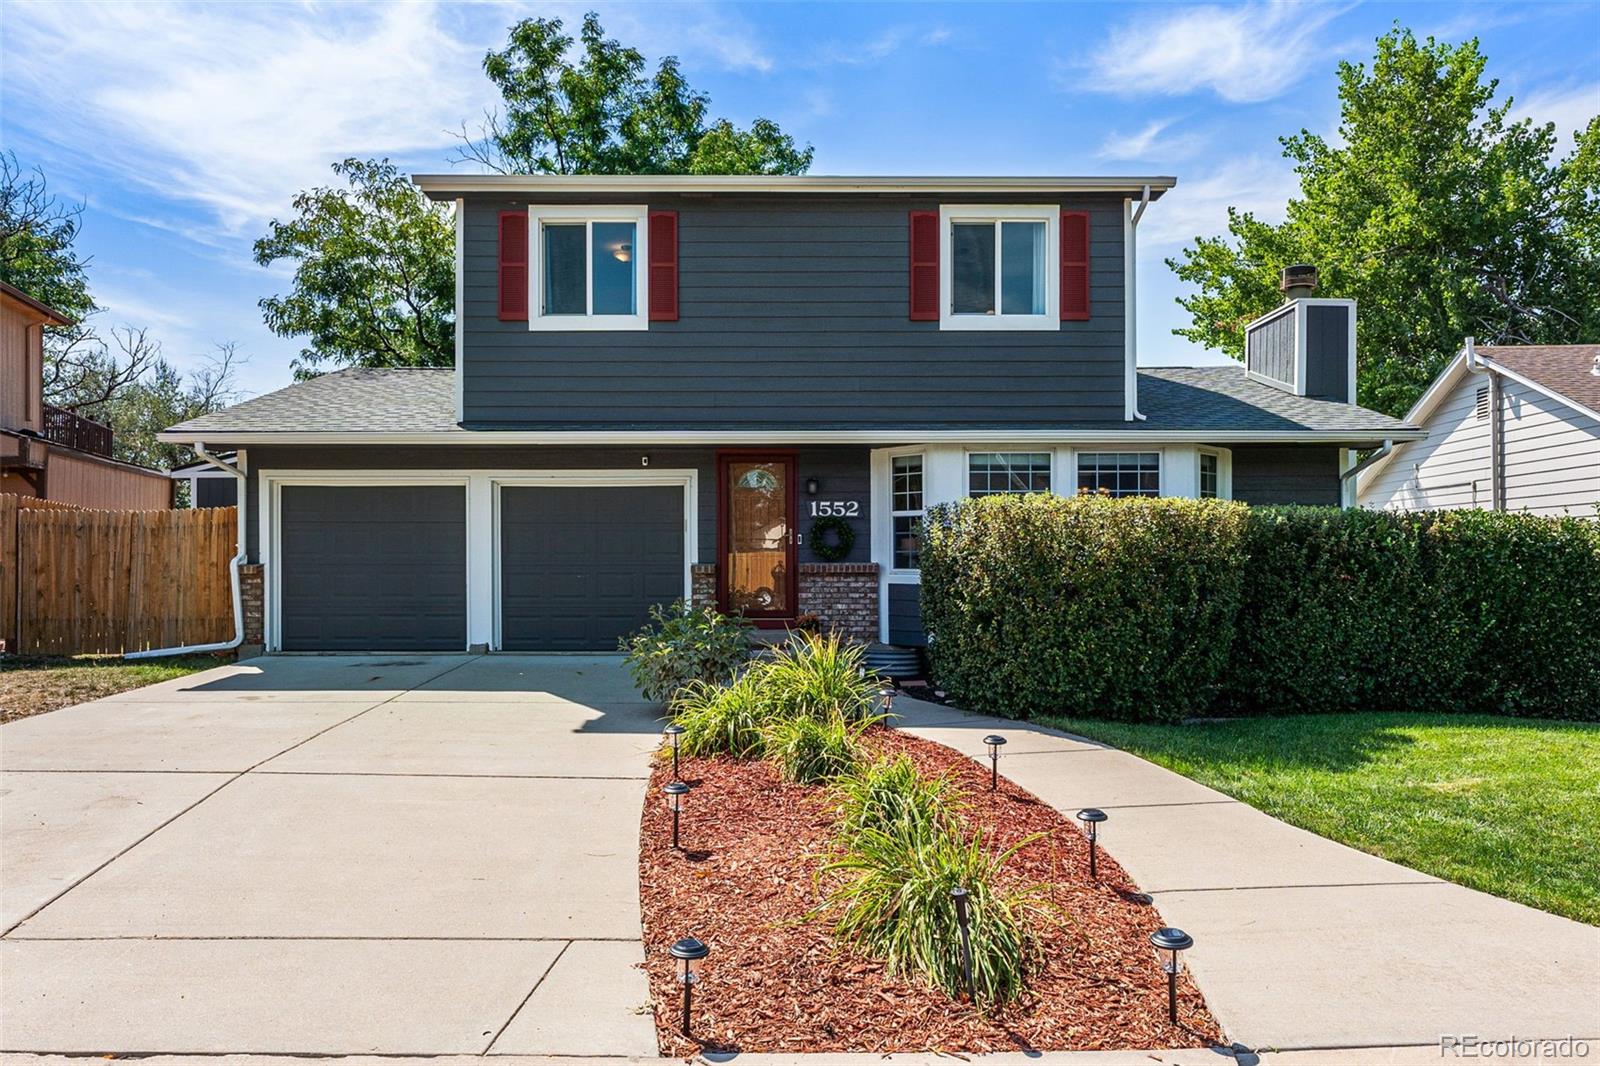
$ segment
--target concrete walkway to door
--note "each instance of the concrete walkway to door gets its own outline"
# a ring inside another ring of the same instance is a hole
[[[1196,981],[1229,1038],[1253,1050],[1324,1051],[1332,1064],[1414,1061],[1403,1048],[1440,1059],[1440,1038],[1584,1038],[1600,1044],[1600,930],[1431,877],[1285,824],[1221,793],[1124,752],[1039,726],[970,714],[910,699],[894,706],[906,730],[985,760],[984,735],[997,732],[1007,738],[1000,772],[1070,817],[1087,806],[1106,810],[1101,843],[1152,898],[1164,918],[1196,938],[1188,955]]]
[[[614,656],[365,656],[260,658],[6,725],[0,735],[0,1052],[352,1055],[655,1055],[656,1043],[642,962],[637,872],[638,825],[660,710],[639,699]]]

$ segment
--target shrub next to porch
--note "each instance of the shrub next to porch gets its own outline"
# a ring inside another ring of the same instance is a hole
[[[1203,710],[1212,703],[1226,664],[1241,593],[1245,506],[1170,498],[1127,500],[1041,495],[993,496],[932,509],[927,519],[922,554],[922,607],[934,677],[965,708],[1020,717],[1074,707],[1129,721],[1156,713],[1174,716]]]
[[[1288,713],[1414,708],[1600,720],[1600,646],[1592,627],[1600,612],[1600,524],[1576,519],[1471,511],[1408,514],[1304,507],[1257,508],[1208,501],[1069,499],[1035,496],[975,500],[930,516],[923,552],[923,609],[935,678],[970,709],[1021,717],[1047,712],[1130,719],[1175,719],[1199,712]]]

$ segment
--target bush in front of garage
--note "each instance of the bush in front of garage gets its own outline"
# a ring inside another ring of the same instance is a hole
[[[741,617],[723,615],[712,607],[692,606],[681,600],[668,604],[657,604],[650,609],[650,623],[619,641],[619,649],[625,653],[625,661],[635,685],[647,699],[669,701],[692,683],[716,684],[730,680],[751,657],[753,626]]]
[[[1255,714],[1382,710],[1439,710],[1598,720],[1600,710],[1600,522],[1476,511],[1397,513],[1305,507],[1248,507],[1211,501],[1068,499],[1041,496],[971,500],[930,513],[924,540],[922,602],[934,676],[964,707],[1019,717],[1042,713],[1168,721],[1199,713]]]
[[[969,709],[1015,717],[1072,712],[1127,720],[1182,717],[1211,707],[1226,663],[1241,592],[1243,535],[1248,513],[1244,505],[1170,498],[1117,500],[1101,496],[1034,496],[994,496],[933,508],[924,523],[921,600],[932,671],[940,687]]]

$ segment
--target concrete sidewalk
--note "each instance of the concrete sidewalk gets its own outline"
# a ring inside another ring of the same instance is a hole
[[[614,657],[365,656],[261,658],[12,723],[0,730],[0,1050],[12,1052],[335,1055],[654,1055],[656,1042],[642,962],[637,871],[638,826],[651,755],[659,742],[659,708],[640,700]]]
[[[1216,791],[1121,751],[1051,730],[902,698],[894,705],[903,729],[986,760],[982,737],[992,732],[1007,736],[1000,772],[1070,817],[1085,806],[1101,807],[1111,816],[1101,828],[1102,844],[1153,899],[1166,921],[1191,933],[1197,945],[1187,954],[1197,982],[1229,1039],[1252,1049],[1326,1049],[1327,1063],[1409,1062],[1401,1048],[1425,1049],[1438,1062],[1441,1036],[1588,1038],[1592,1054],[1600,1054],[1600,929],[1441,881],[1285,824]]]

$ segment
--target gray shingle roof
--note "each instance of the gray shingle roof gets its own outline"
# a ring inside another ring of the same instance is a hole
[[[492,440],[493,429],[462,429],[455,421],[453,372],[448,369],[359,369],[336,371],[171,427],[169,434],[227,444],[229,434],[322,433],[389,435],[435,434]],[[1349,432],[1365,436],[1414,428],[1385,415],[1339,403],[1299,397],[1246,378],[1238,366],[1149,368],[1139,371],[1139,403],[1146,422],[1061,425],[1059,430],[1149,430],[1213,432],[1220,441],[1230,432]],[[726,427],[648,426],[589,426],[520,426],[516,429],[718,429]],[[795,426],[765,428],[860,429],[799,423]]]

